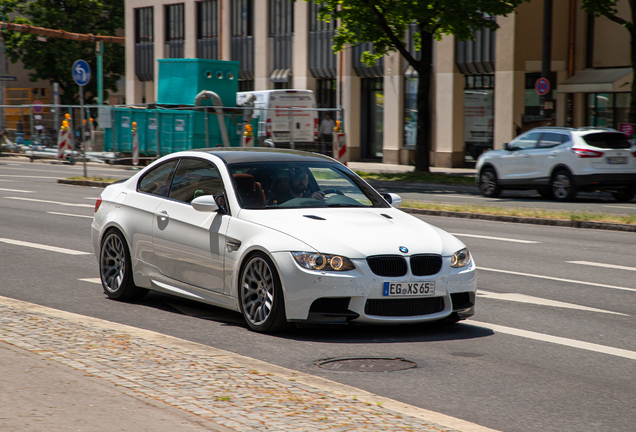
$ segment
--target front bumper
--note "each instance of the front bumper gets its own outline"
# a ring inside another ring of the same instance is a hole
[[[456,313],[461,320],[474,314],[476,287],[476,274],[474,260],[467,267],[456,269],[450,267],[450,257],[443,258],[442,269],[437,275],[413,277],[410,273],[401,278],[383,277],[373,274],[365,260],[353,260],[357,269],[343,273],[312,271],[303,269],[298,266],[289,252],[282,252],[273,254],[280,275],[285,297],[286,314],[289,321],[319,323],[343,323],[352,322],[372,324],[403,323],[414,323],[440,320]],[[435,281],[435,295],[423,297],[410,296],[396,297],[387,297],[383,295],[384,282],[428,282]]]

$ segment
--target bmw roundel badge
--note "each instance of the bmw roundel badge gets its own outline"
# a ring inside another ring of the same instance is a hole
[[[399,249],[400,252],[404,253],[408,253],[408,249],[406,247],[402,246],[400,246]]]

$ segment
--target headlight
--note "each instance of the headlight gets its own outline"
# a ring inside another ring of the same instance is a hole
[[[342,256],[309,252],[292,252],[293,257],[301,267],[311,270],[324,271],[346,271],[355,269],[355,265],[347,258]]]
[[[458,251],[452,255],[451,260],[451,267],[456,268],[464,267],[470,264],[471,260],[471,256],[467,248],[465,248]]]

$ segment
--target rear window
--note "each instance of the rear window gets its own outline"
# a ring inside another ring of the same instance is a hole
[[[594,147],[606,149],[626,149],[631,147],[631,145],[627,138],[623,133],[613,132],[604,132],[602,133],[597,133],[586,135],[582,137],[587,144]]]

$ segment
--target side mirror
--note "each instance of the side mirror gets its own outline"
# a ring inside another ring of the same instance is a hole
[[[391,193],[382,193],[381,195],[388,203],[392,205],[392,207],[396,208],[400,207],[402,203],[402,199],[399,195]]]
[[[218,210],[219,208],[214,196],[210,195],[204,195],[196,198],[192,200],[191,204],[194,209],[201,212],[213,212]]]
[[[506,150],[511,150],[511,148],[510,143],[504,143],[503,148]]]

